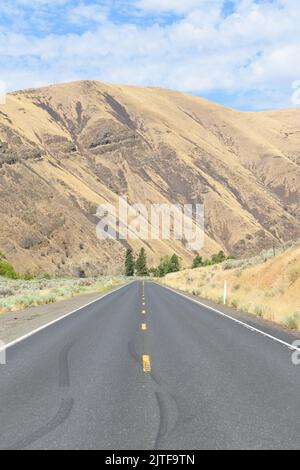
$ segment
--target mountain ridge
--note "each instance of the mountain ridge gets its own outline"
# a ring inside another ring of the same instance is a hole
[[[0,211],[3,228],[0,235],[0,248],[21,272],[25,270],[55,274],[75,274],[83,270],[87,275],[120,271],[127,242],[110,241],[100,242],[96,237],[96,210],[98,205],[107,202],[116,204],[118,195],[126,195],[131,203],[188,203],[203,202],[206,208],[206,242],[202,255],[207,256],[220,249],[237,256],[249,256],[269,247],[300,236],[299,204],[300,182],[300,110],[296,109],[254,113],[235,110],[201,98],[171,90],[104,84],[94,81],[83,81],[15,92],[8,95],[6,105],[0,106]],[[157,262],[160,256],[176,251],[187,267],[194,254],[187,251],[181,241],[167,241],[131,242],[135,249],[146,246],[150,264]]]

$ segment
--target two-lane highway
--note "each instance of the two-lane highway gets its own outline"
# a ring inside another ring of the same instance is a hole
[[[154,283],[134,282],[10,347],[7,352],[7,365],[0,367],[0,449],[182,449],[300,448],[300,368],[291,364],[291,350],[281,344],[254,333],[230,320]]]

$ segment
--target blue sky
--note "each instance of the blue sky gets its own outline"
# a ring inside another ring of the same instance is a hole
[[[168,87],[203,96],[239,109],[254,110],[295,106],[293,85],[300,79],[300,4],[298,0],[69,0],[0,0],[0,82],[6,84],[8,91],[80,79],[94,79],[106,82],[148,86]]]

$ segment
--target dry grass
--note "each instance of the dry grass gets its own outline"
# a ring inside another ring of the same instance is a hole
[[[110,288],[122,283],[125,279],[122,277],[103,277],[101,278],[73,279],[69,278],[48,280],[43,279],[39,280],[26,281],[22,280],[8,280],[0,277],[0,313],[11,312],[30,307],[52,303],[62,300],[66,300],[78,295],[93,293],[104,292]]]
[[[265,262],[258,256],[256,265],[253,260],[233,261],[229,267],[228,262],[218,266],[188,270],[166,276],[162,282],[169,286],[221,303],[223,298],[223,291],[224,281],[228,280],[229,292],[228,305],[256,316],[270,320],[292,329],[300,329],[300,246],[299,242],[293,247],[272,258],[267,257]]]

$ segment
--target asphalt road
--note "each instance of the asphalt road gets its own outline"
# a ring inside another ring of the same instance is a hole
[[[200,449],[291,449],[300,447],[300,366],[294,366],[291,361],[291,351],[286,347],[247,329],[158,285],[145,283],[145,307],[142,302],[143,286],[142,282],[134,282],[13,346],[7,351],[7,365],[0,366],[0,449],[7,449]]]

